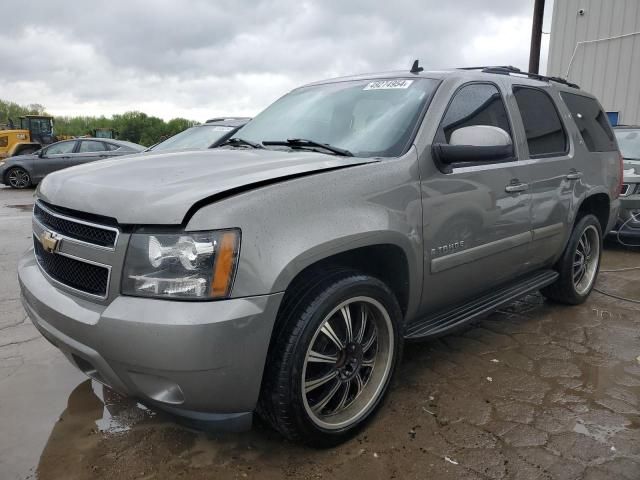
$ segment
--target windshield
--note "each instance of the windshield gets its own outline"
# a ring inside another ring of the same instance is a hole
[[[177,134],[158,144],[149,150],[156,151],[191,149],[204,149],[208,148],[213,144],[229,134],[236,128],[234,127],[215,125],[201,125],[192,127]]]
[[[359,157],[391,157],[401,155],[407,147],[424,106],[438,84],[437,80],[415,78],[411,79],[390,79],[347,81],[300,88],[282,97],[255,118],[237,133],[238,138],[258,143],[266,141],[284,141],[288,139],[303,139],[326,144],[346,150]]]
[[[616,129],[614,130],[621,153],[625,159],[640,160],[640,129]]]

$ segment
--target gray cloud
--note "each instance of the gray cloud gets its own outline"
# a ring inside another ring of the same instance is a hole
[[[3,60],[0,97],[24,103],[42,103],[55,114],[93,114],[138,109],[167,118],[178,115],[199,119],[220,114],[254,114],[287,90],[307,81],[360,72],[407,68],[415,57],[427,68],[440,68],[472,64],[511,63],[526,68],[532,0],[461,0],[457,1],[429,0],[375,0],[275,1],[187,0],[183,1],[115,0],[92,8],[85,2],[67,1],[62,4],[42,0],[29,2],[27,8],[17,9],[0,33],[0,56]]]

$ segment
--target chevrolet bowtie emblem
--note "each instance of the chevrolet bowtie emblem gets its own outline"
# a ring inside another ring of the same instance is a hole
[[[45,251],[50,253],[54,253],[58,248],[61,240],[59,236],[49,231],[43,231],[40,235],[39,239]]]

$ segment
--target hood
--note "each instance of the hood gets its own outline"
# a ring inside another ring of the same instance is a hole
[[[37,155],[33,154],[28,154],[24,155],[20,155],[3,158],[0,158],[0,162],[4,162],[6,166],[22,162],[26,160],[32,161],[33,160],[38,160],[41,158]]]
[[[53,205],[114,218],[121,224],[177,225],[183,222],[188,211],[196,202],[255,184],[262,185],[266,182],[332,169],[373,162],[377,159],[344,157],[306,151],[216,149],[203,151],[137,155],[91,163],[66,169],[46,176],[39,186],[38,197]]]

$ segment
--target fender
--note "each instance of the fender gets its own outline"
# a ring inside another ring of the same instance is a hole
[[[250,190],[205,205],[193,213],[186,227],[186,231],[238,228],[243,232],[237,271],[232,296],[241,297],[270,294],[285,291],[292,280],[307,267],[323,259],[358,248],[379,245],[392,245],[399,248],[407,259],[408,282],[412,291],[421,292],[423,263],[422,210],[416,153],[412,148],[405,156],[331,171],[319,172]],[[420,295],[410,295],[418,303]]]
[[[360,248],[383,245],[392,245],[400,248],[408,259],[413,255],[410,241],[398,232],[388,231],[372,231],[339,238],[314,246],[298,255],[287,264],[276,278],[274,285],[275,291],[284,291],[294,277],[308,267],[326,258],[350,251]],[[409,263],[409,272],[416,272]]]

